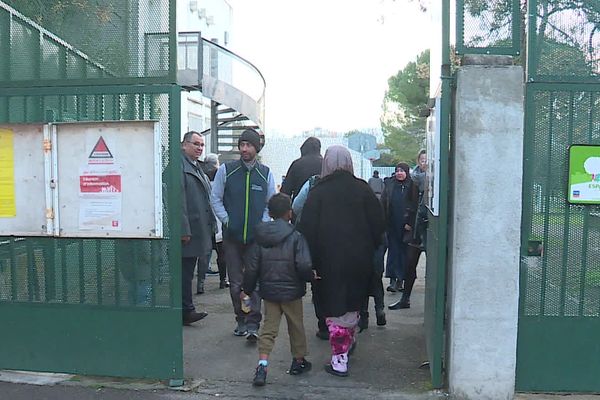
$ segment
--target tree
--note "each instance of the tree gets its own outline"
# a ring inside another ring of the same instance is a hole
[[[383,114],[381,118],[381,125],[384,133],[386,146],[391,149],[391,154],[395,162],[402,161],[412,161],[416,156],[418,150],[424,146],[426,131],[426,119],[420,116],[421,110],[426,107],[429,99],[429,49],[417,56],[416,61],[409,63],[395,75],[388,79],[388,89],[385,94],[383,105]]]

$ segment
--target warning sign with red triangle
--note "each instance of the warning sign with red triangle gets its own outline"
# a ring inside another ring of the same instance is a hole
[[[90,162],[93,160],[108,162],[113,161],[113,156],[106,143],[101,135],[91,152],[89,156]]]

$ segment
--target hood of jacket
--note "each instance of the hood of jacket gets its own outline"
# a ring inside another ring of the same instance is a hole
[[[308,137],[302,145],[300,149],[301,151],[301,156],[314,155],[320,155],[321,147],[321,143],[319,139],[315,137]]]
[[[255,237],[256,241],[260,246],[267,247],[273,247],[285,240],[290,235],[294,232],[294,229],[290,223],[281,219],[275,219],[277,220],[262,223],[257,226],[255,232]]]

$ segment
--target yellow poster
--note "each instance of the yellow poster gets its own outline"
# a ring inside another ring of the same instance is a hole
[[[16,217],[15,187],[14,164],[13,130],[5,129],[0,128],[0,218],[7,217]]]

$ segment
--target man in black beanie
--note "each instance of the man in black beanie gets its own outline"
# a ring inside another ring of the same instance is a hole
[[[261,312],[261,301],[258,293],[253,292],[250,299],[250,312],[244,313],[241,306],[242,283],[244,267],[243,261],[247,251],[254,240],[254,228],[262,221],[270,221],[267,207],[268,201],[275,192],[275,181],[270,169],[256,160],[256,156],[261,149],[260,135],[254,129],[245,129],[238,141],[238,148],[240,152],[240,159],[223,164],[218,169],[213,183],[211,200],[215,214],[221,221],[223,225],[223,237],[224,249],[230,284],[230,293],[237,324],[233,335],[240,336],[246,336],[247,340],[255,343],[258,338],[258,331],[262,317]]]

